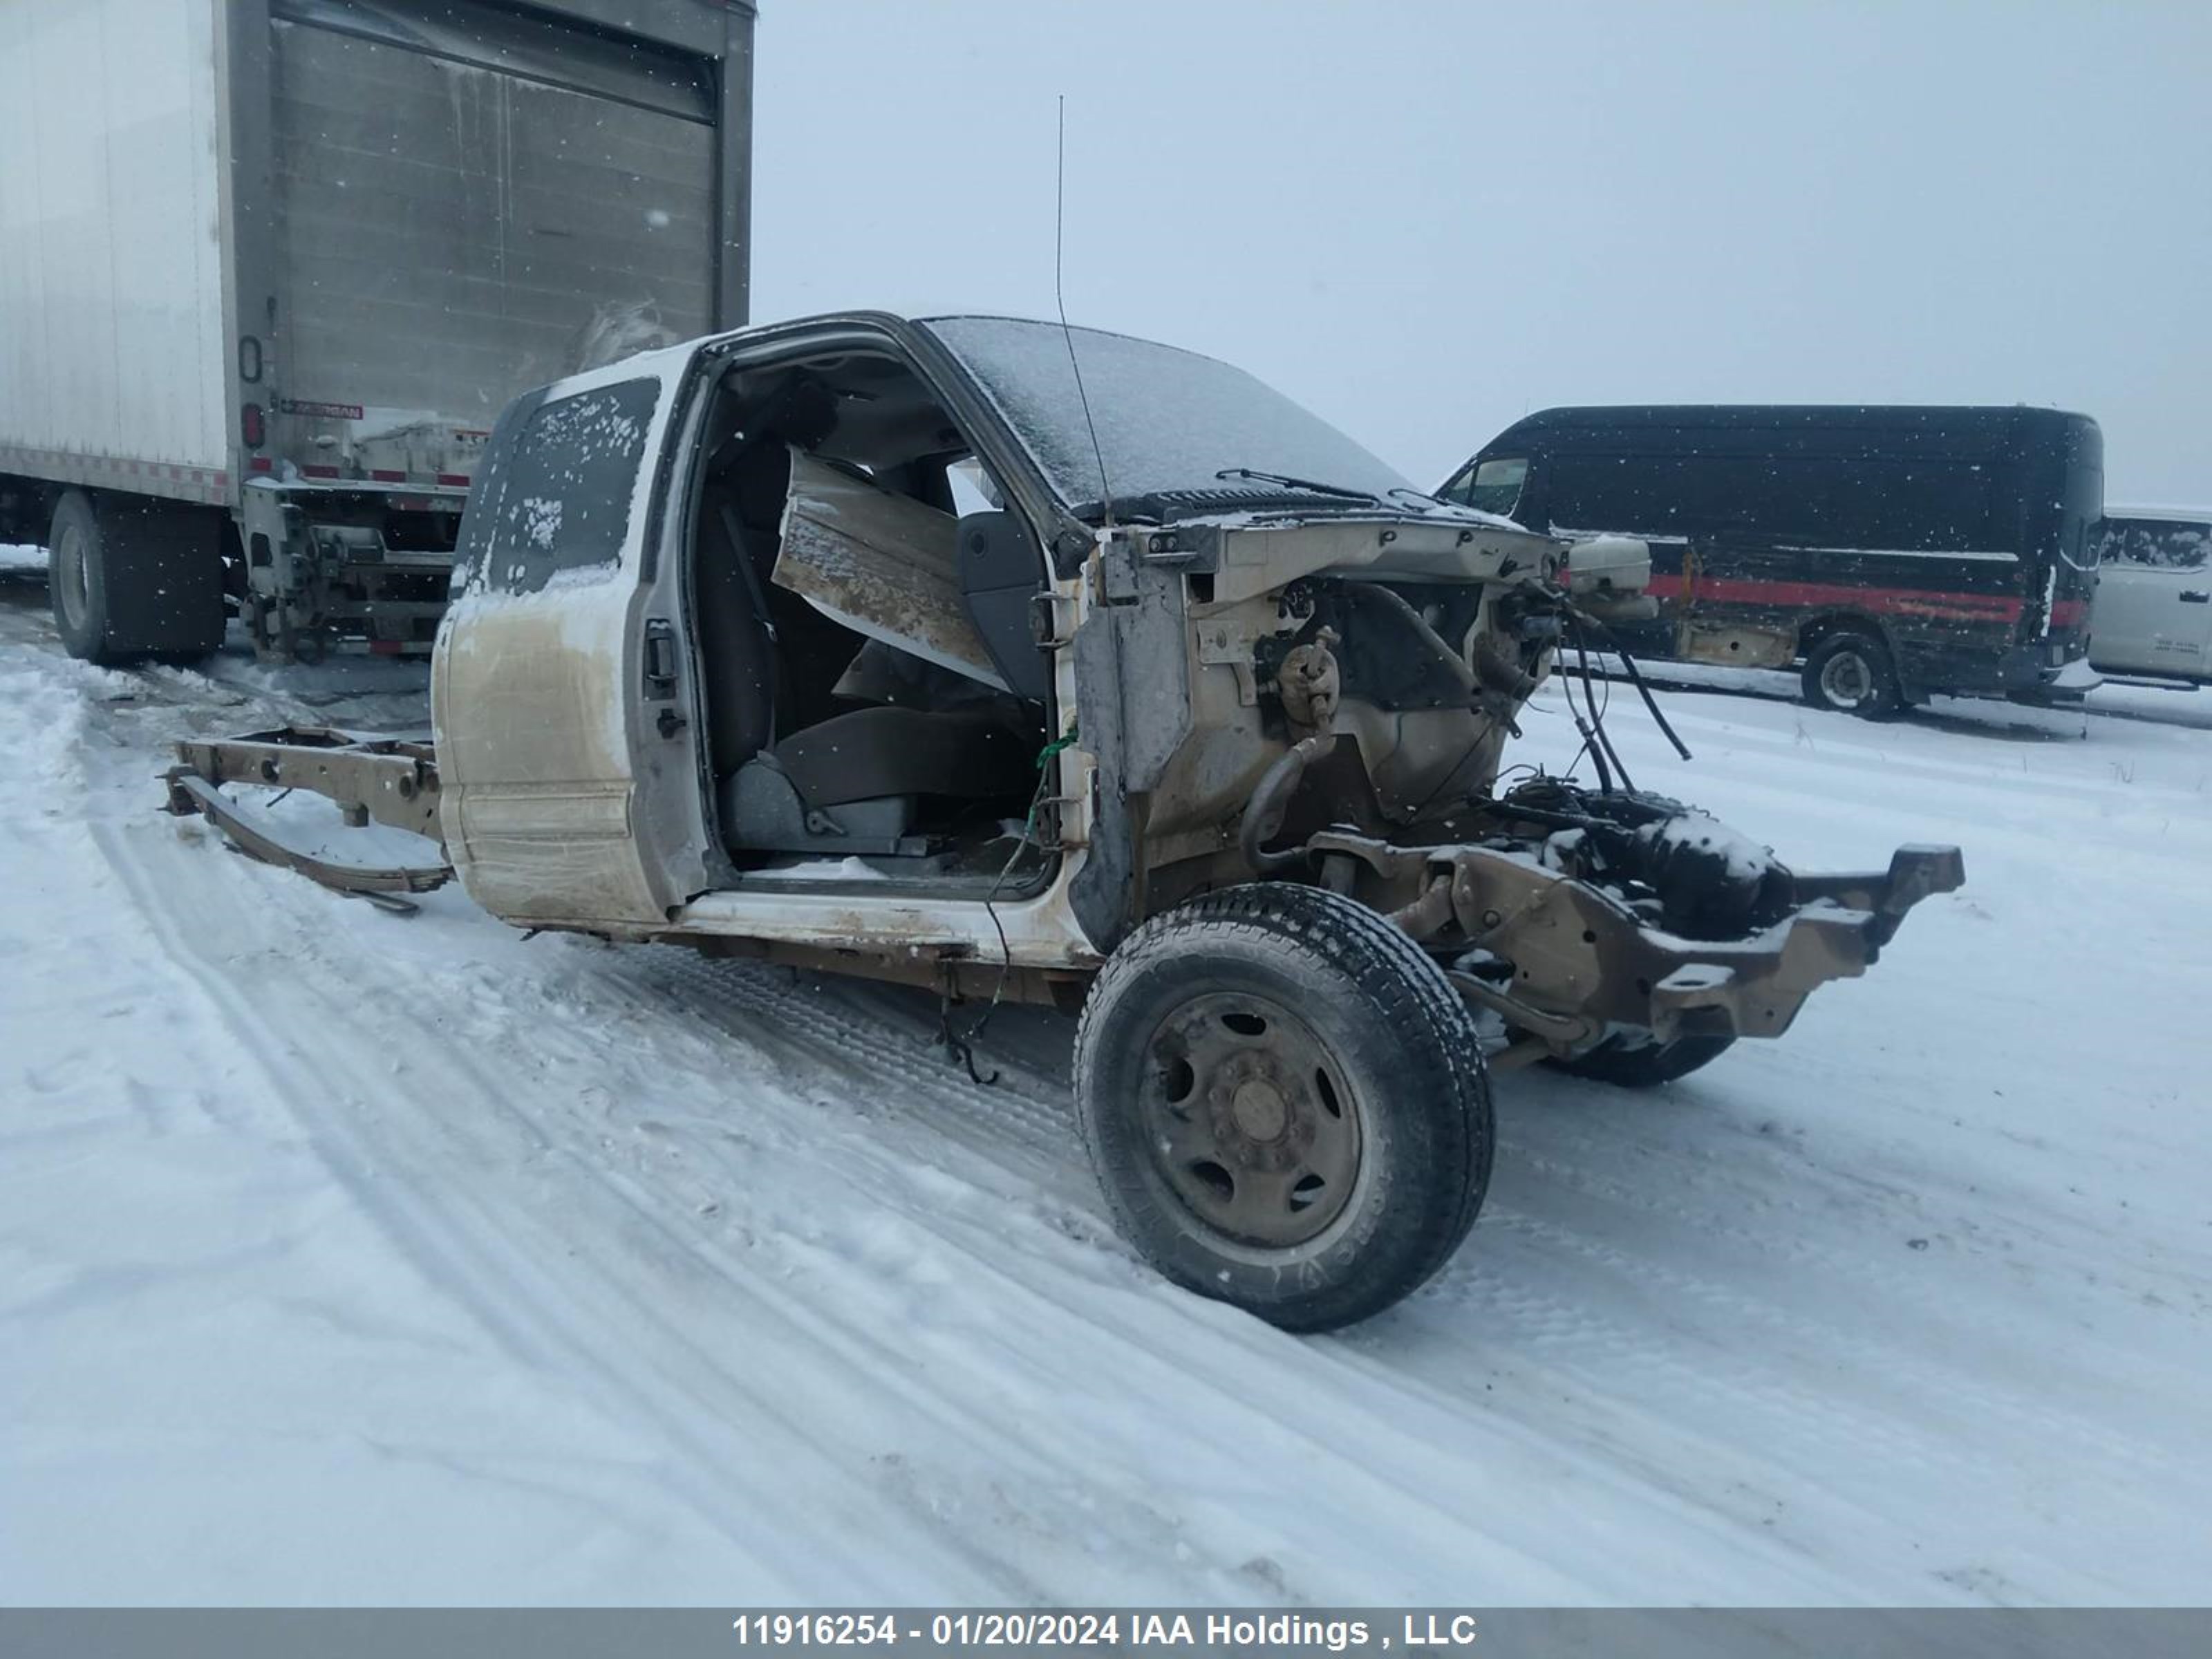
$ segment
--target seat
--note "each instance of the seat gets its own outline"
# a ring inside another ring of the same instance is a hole
[[[848,712],[797,733],[773,746],[769,756],[811,806],[829,806],[888,795],[916,794],[976,799],[1028,794],[1035,781],[1035,742],[1004,720],[996,708],[936,711],[888,704]]]
[[[836,708],[830,694],[835,674],[823,668],[850,654],[851,635],[802,599],[769,586],[777,544],[777,526],[789,468],[788,452],[781,443],[755,445],[719,471],[702,491],[694,592],[711,763],[716,778],[727,777],[778,738],[824,718]]]
[[[981,706],[919,707],[908,701],[836,713],[848,696],[839,670],[852,660],[855,634],[798,593],[772,585],[796,447],[804,452],[836,426],[836,404],[827,394],[801,385],[782,389],[769,413],[745,420],[716,460],[702,503],[695,584],[710,756],[725,838],[733,853],[902,855],[931,850],[916,829],[925,800],[1025,802],[1036,786],[1037,721],[1019,701],[963,681],[968,695],[991,698]],[[881,695],[931,700],[963,695],[924,674],[891,677],[897,687]]]
[[[1036,778],[1035,738],[1006,720],[999,708],[940,711],[885,705],[842,714],[795,733],[749,760],[721,782],[722,820],[734,849],[842,856],[918,854],[927,850],[926,839],[914,833],[923,797],[1020,801],[1033,791]]]
[[[743,541],[735,498],[728,488],[714,483],[705,490],[700,522],[693,596],[712,772],[719,779],[734,773],[774,739],[777,711],[776,636],[756,570]]]

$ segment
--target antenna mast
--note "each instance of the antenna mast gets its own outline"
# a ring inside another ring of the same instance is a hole
[[[1062,279],[1065,204],[1065,94],[1058,98],[1058,143],[1056,174],[1054,288],[1056,306],[1065,342],[1099,473],[1104,528],[1110,530],[1114,525],[1112,497],[1105,465],[1065,307]]]

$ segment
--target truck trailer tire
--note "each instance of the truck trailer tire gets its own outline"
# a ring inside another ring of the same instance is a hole
[[[1802,687],[1805,699],[1814,707],[1855,714],[1868,719],[1882,719],[1899,711],[1905,701],[1892,656],[1881,641],[1866,633],[1849,632],[1832,635],[1820,641],[1808,655],[1802,672]]]
[[[1075,1073],[1078,1117],[1110,1210],[1124,1236],[1170,1281],[1291,1330],[1318,1331],[1361,1320],[1389,1306],[1429,1279],[1465,1238],[1486,1189],[1494,1140],[1492,1103],[1475,1024],[1438,969],[1405,933],[1373,911],[1333,891],[1262,882],[1210,894],[1145,923],[1109,960],[1088,995],[1076,1041]]]
[[[128,496],[94,496],[72,489],[58,498],[49,527],[50,596],[58,633],[71,656],[111,665],[149,659],[188,662],[219,648],[224,633],[223,568],[220,552],[224,521],[216,511]]]
[[[1665,1042],[1648,1041],[1638,1042],[1611,1036],[1584,1054],[1570,1058],[1549,1060],[1548,1065],[1572,1075],[1631,1089],[1655,1088],[1680,1079],[1714,1061],[1734,1045],[1734,1036],[1689,1035]]]
[[[106,572],[100,526],[85,495],[71,489],[61,495],[53,510],[46,537],[49,551],[49,596],[58,634],[70,656],[95,662],[109,662],[106,606]]]

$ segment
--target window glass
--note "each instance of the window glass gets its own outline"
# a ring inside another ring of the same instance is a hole
[[[1055,492],[1072,506],[1088,507],[1102,497],[1101,457],[1115,498],[1126,505],[1184,496],[1216,497],[1255,487],[1218,479],[1218,471],[1241,467],[1267,471],[1386,497],[1395,489],[1413,489],[1407,480],[1331,425],[1244,372],[1197,354],[1103,331],[1001,319],[967,317],[936,319],[923,325],[964,362],[1028,450]]]
[[[1003,493],[978,459],[969,457],[952,463],[947,469],[947,478],[957,516],[963,516],[1004,508]]]
[[[2108,518],[2102,521],[2100,562],[2171,569],[2201,569],[2212,562],[2212,525],[2172,520]]]
[[[1510,517],[1518,501],[1527,475],[1528,463],[1525,458],[1493,458],[1478,463],[1467,494],[1462,499],[1472,507]]]
[[[621,382],[544,404],[530,414],[511,446],[495,455],[466,511],[459,552],[472,580],[506,592],[527,592],[543,589],[558,572],[604,568],[611,575],[625,542],[639,467],[662,385],[650,378]]]
[[[1455,473],[1433,493],[1435,500],[1466,506],[1473,486],[1474,465],[1471,463]]]
[[[1867,457],[1562,455],[1551,463],[1550,517],[1554,529],[1709,538],[1753,537],[1772,542],[1827,548],[1961,551],[1990,549],[1990,477],[1987,467],[1971,463]]]

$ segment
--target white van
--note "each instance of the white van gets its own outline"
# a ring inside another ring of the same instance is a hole
[[[2106,513],[2087,655],[2094,667],[2107,673],[2148,675],[2199,683],[2212,682],[2212,509],[2114,507]]]

